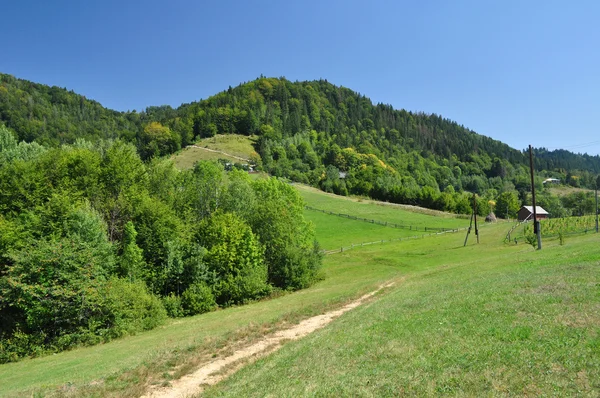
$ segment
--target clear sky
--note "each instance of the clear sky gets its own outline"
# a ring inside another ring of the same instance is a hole
[[[141,110],[150,105],[173,105],[195,101],[262,75],[299,80],[324,79],[360,92],[373,100],[405,109],[439,114],[521,150],[531,145],[599,154],[598,113],[600,106],[600,1],[499,1],[463,0],[357,1],[262,1],[52,0],[5,1],[0,8],[0,71],[40,83],[65,87],[116,110]]]

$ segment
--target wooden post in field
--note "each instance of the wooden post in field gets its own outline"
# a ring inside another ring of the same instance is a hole
[[[600,177],[599,175],[596,179],[596,233],[598,233],[598,185],[600,182]]]
[[[473,197],[473,210],[474,218],[475,232],[477,240],[478,245],[479,243],[479,237],[477,219],[477,207],[476,194],[474,194]]]
[[[529,144],[530,164],[531,183],[532,195],[533,216],[534,224],[534,233],[536,233],[538,245],[538,250],[542,250],[540,222],[537,219],[535,194],[534,175],[533,161],[532,146]]]
[[[471,216],[470,223],[470,224],[468,228],[463,247],[465,247],[467,243],[468,238],[470,233],[473,222],[473,213],[474,215],[473,211]]]

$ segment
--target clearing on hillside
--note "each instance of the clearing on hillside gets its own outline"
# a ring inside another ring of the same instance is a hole
[[[552,186],[548,188],[546,188],[550,193],[559,197],[568,195],[574,193],[582,192],[583,193],[593,192],[595,191],[584,188],[580,188],[561,185],[563,186]]]
[[[318,241],[323,249],[330,250],[383,240],[388,241],[411,237],[422,237],[445,230],[462,230],[469,227],[469,220],[458,215],[411,206],[404,206],[371,200],[365,200],[349,197],[345,197],[327,193],[305,185],[294,184],[307,204],[304,214],[306,218],[315,224]]]
[[[177,167],[181,169],[187,169],[192,168],[197,161],[204,160],[212,160],[225,159],[233,163],[244,163],[248,160],[255,159],[259,157],[254,148],[257,137],[231,134],[225,135],[217,135],[213,137],[200,139],[196,144],[183,149],[172,157]]]

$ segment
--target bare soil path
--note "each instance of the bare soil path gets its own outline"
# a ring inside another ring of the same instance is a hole
[[[388,282],[374,291],[364,295],[341,308],[303,320],[298,324],[291,327],[266,336],[259,341],[249,346],[240,349],[225,357],[216,359],[203,365],[192,373],[173,381],[169,387],[155,387],[141,398],[181,398],[201,393],[206,386],[214,385],[237,371],[245,364],[252,362],[281,348],[286,341],[298,340],[317,330],[322,328],[341,315],[359,306],[383,289],[393,286],[396,282]]]

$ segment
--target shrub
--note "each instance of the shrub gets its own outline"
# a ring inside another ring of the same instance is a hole
[[[182,305],[182,301],[181,297],[174,294],[175,293],[170,293],[169,295],[162,298],[162,302],[168,316],[174,318],[180,317],[184,316],[184,311]]]
[[[267,268],[263,259],[263,250],[249,226],[235,214],[227,213],[221,213],[213,216],[203,222],[200,227],[199,236],[200,243],[208,249],[204,259],[209,269],[216,273],[216,282],[212,287],[218,303],[222,305],[227,305],[246,302],[248,300],[264,296],[270,292],[270,287],[267,283]]]
[[[203,281],[192,285],[184,292],[181,298],[181,305],[183,309],[183,313],[186,315],[194,315],[212,311],[216,308],[216,302],[211,290]]]
[[[564,245],[565,241],[565,237],[563,232],[561,231],[558,232],[559,242],[561,246]]]
[[[532,247],[537,248],[537,238],[535,234],[531,233],[527,233],[525,236],[525,238],[526,242],[532,246]]]
[[[321,258],[314,244],[315,234],[313,226],[305,220],[303,215],[304,203],[298,192],[292,187],[274,178],[266,180],[258,180],[253,182],[253,187],[256,193],[256,207],[249,221],[255,234],[259,236],[261,241],[265,248],[265,261],[268,266],[268,277],[271,284],[282,289],[291,290],[307,287],[318,279],[318,274],[321,264]]]
[[[167,313],[159,298],[149,293],[145,284],[140,281],[131,282],[120,278],[111,278],[100,291],[104,298],[104,310],[107,318],[98,320],[103,323],[109,337],[118,337],[129,334],[133,334],[139,331],[149,330],[163,323],[167,317]]]

